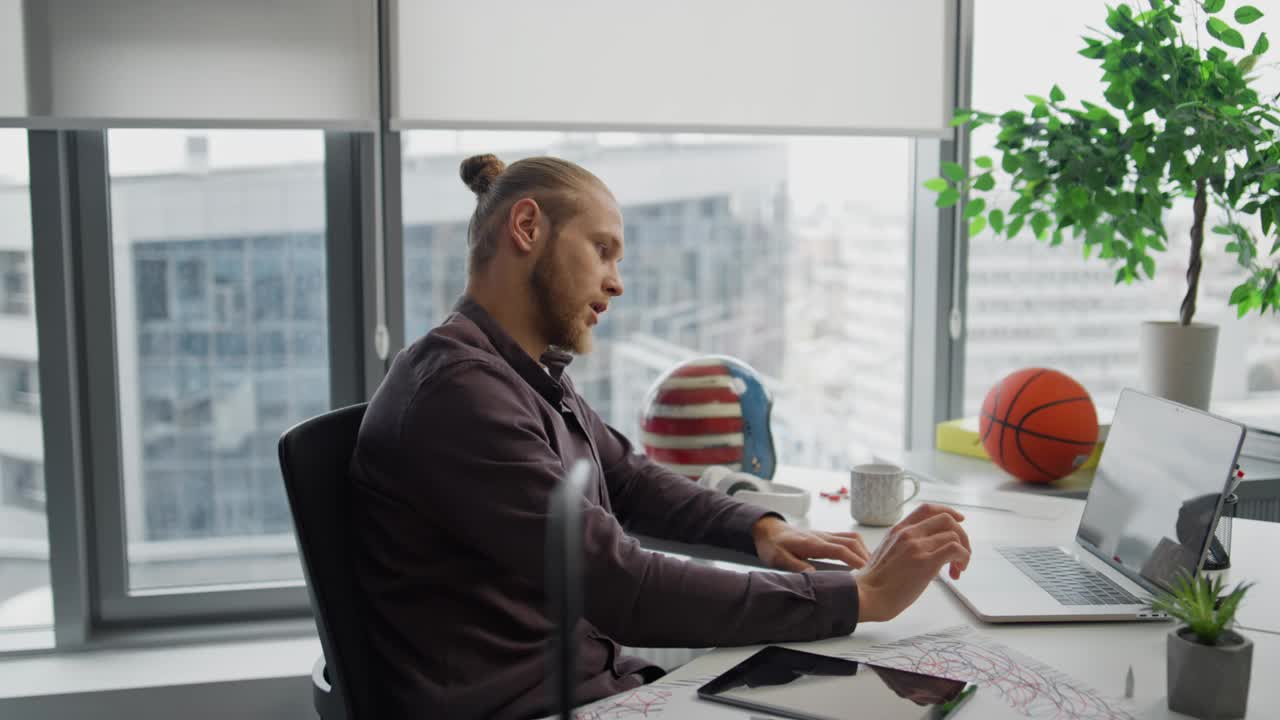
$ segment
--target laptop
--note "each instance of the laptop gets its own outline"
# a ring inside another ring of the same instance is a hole
[[[1163,619],[1165,615],[1151,611],[1149,601],[1159,590],[1171,587],[1182,573],[1200,573],[1224,499],[1234,484],[1236,463],[1246,430],[1244,425],[1126,388],[1121,395],[1073,543],[1061,546],[1009,543],[973,545],[970,565],[959,581],[951,579],[944,568],[940,578],[984,622],[1094,621]]]

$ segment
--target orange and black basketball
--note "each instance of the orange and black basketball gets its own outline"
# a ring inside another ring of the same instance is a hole
[[[980,421],[980,434],[986,452],[996,464],[1020,480],[1031,483],[1049,483],[1069,474],[1086,461],[1096,444],[1099,430],[1096,409],[1087,391],[1076,381],[1062,372],[1043,368],[1029,368],[1009,374],[989,391],[983,403]]]

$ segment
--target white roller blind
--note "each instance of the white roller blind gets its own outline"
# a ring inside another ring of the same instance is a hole
[[[488,0],[482,3],[447,0],[393,0],[395,74],[392,99],[393,127],[487,126],[820,131],[942,136],[951,117],[955,10],[950,0],[669,0]]]
[[[0,0],[0,117],[11,116],[25,116],[27,111],[25,52],[22,17],[22,0]]]
[[[360,0],[26,0],[20,23],[14,24],[9,0],[0,0],[4,35],[20,34],[25,42],[17,45],[25,60],[26,108],[20,108],[7,97],[0,101],[0,116],[6,124],[72,127],[122,125],[226,126],[377,127],[376,2]],[[7,92],[14,72],[8,67],[0,69],[0,88]],[[0,46],[0,57],[9,58],[14,46]]]

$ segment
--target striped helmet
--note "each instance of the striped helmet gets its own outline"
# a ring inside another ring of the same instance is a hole
[[[724,356],[704,356],[677,365],[658,378],[647,394],[642,420],[643,446],[648,457],[679,474],[697,480],[707,466],[722,465],[766,479],[772,479],[776,463],[770,428],[771,396],[754,370],[742,361]]]

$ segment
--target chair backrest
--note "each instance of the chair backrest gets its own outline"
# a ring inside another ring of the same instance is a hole
[[[582,614],[583,596],[582,570],[583,550],[581,507],[591,467],[587,460],[577,460],[553,492],[549,501],[546,546],[546,572],[550,615],[555,627],[548,666],[551,672],[552,701],[560,717],[565,720],[573,717],[575,683],[573,670],[576,666],[576,648],[574,644],[574,631]]]
[[[363,403],[325,413],[294,426],[281,436],[278,448],[281,467],[329,679],[348,720],[372,718],[369,669],[362,608],[354,566],[355,545],[350,528],[350,490],[349,467],[367,405]]]

